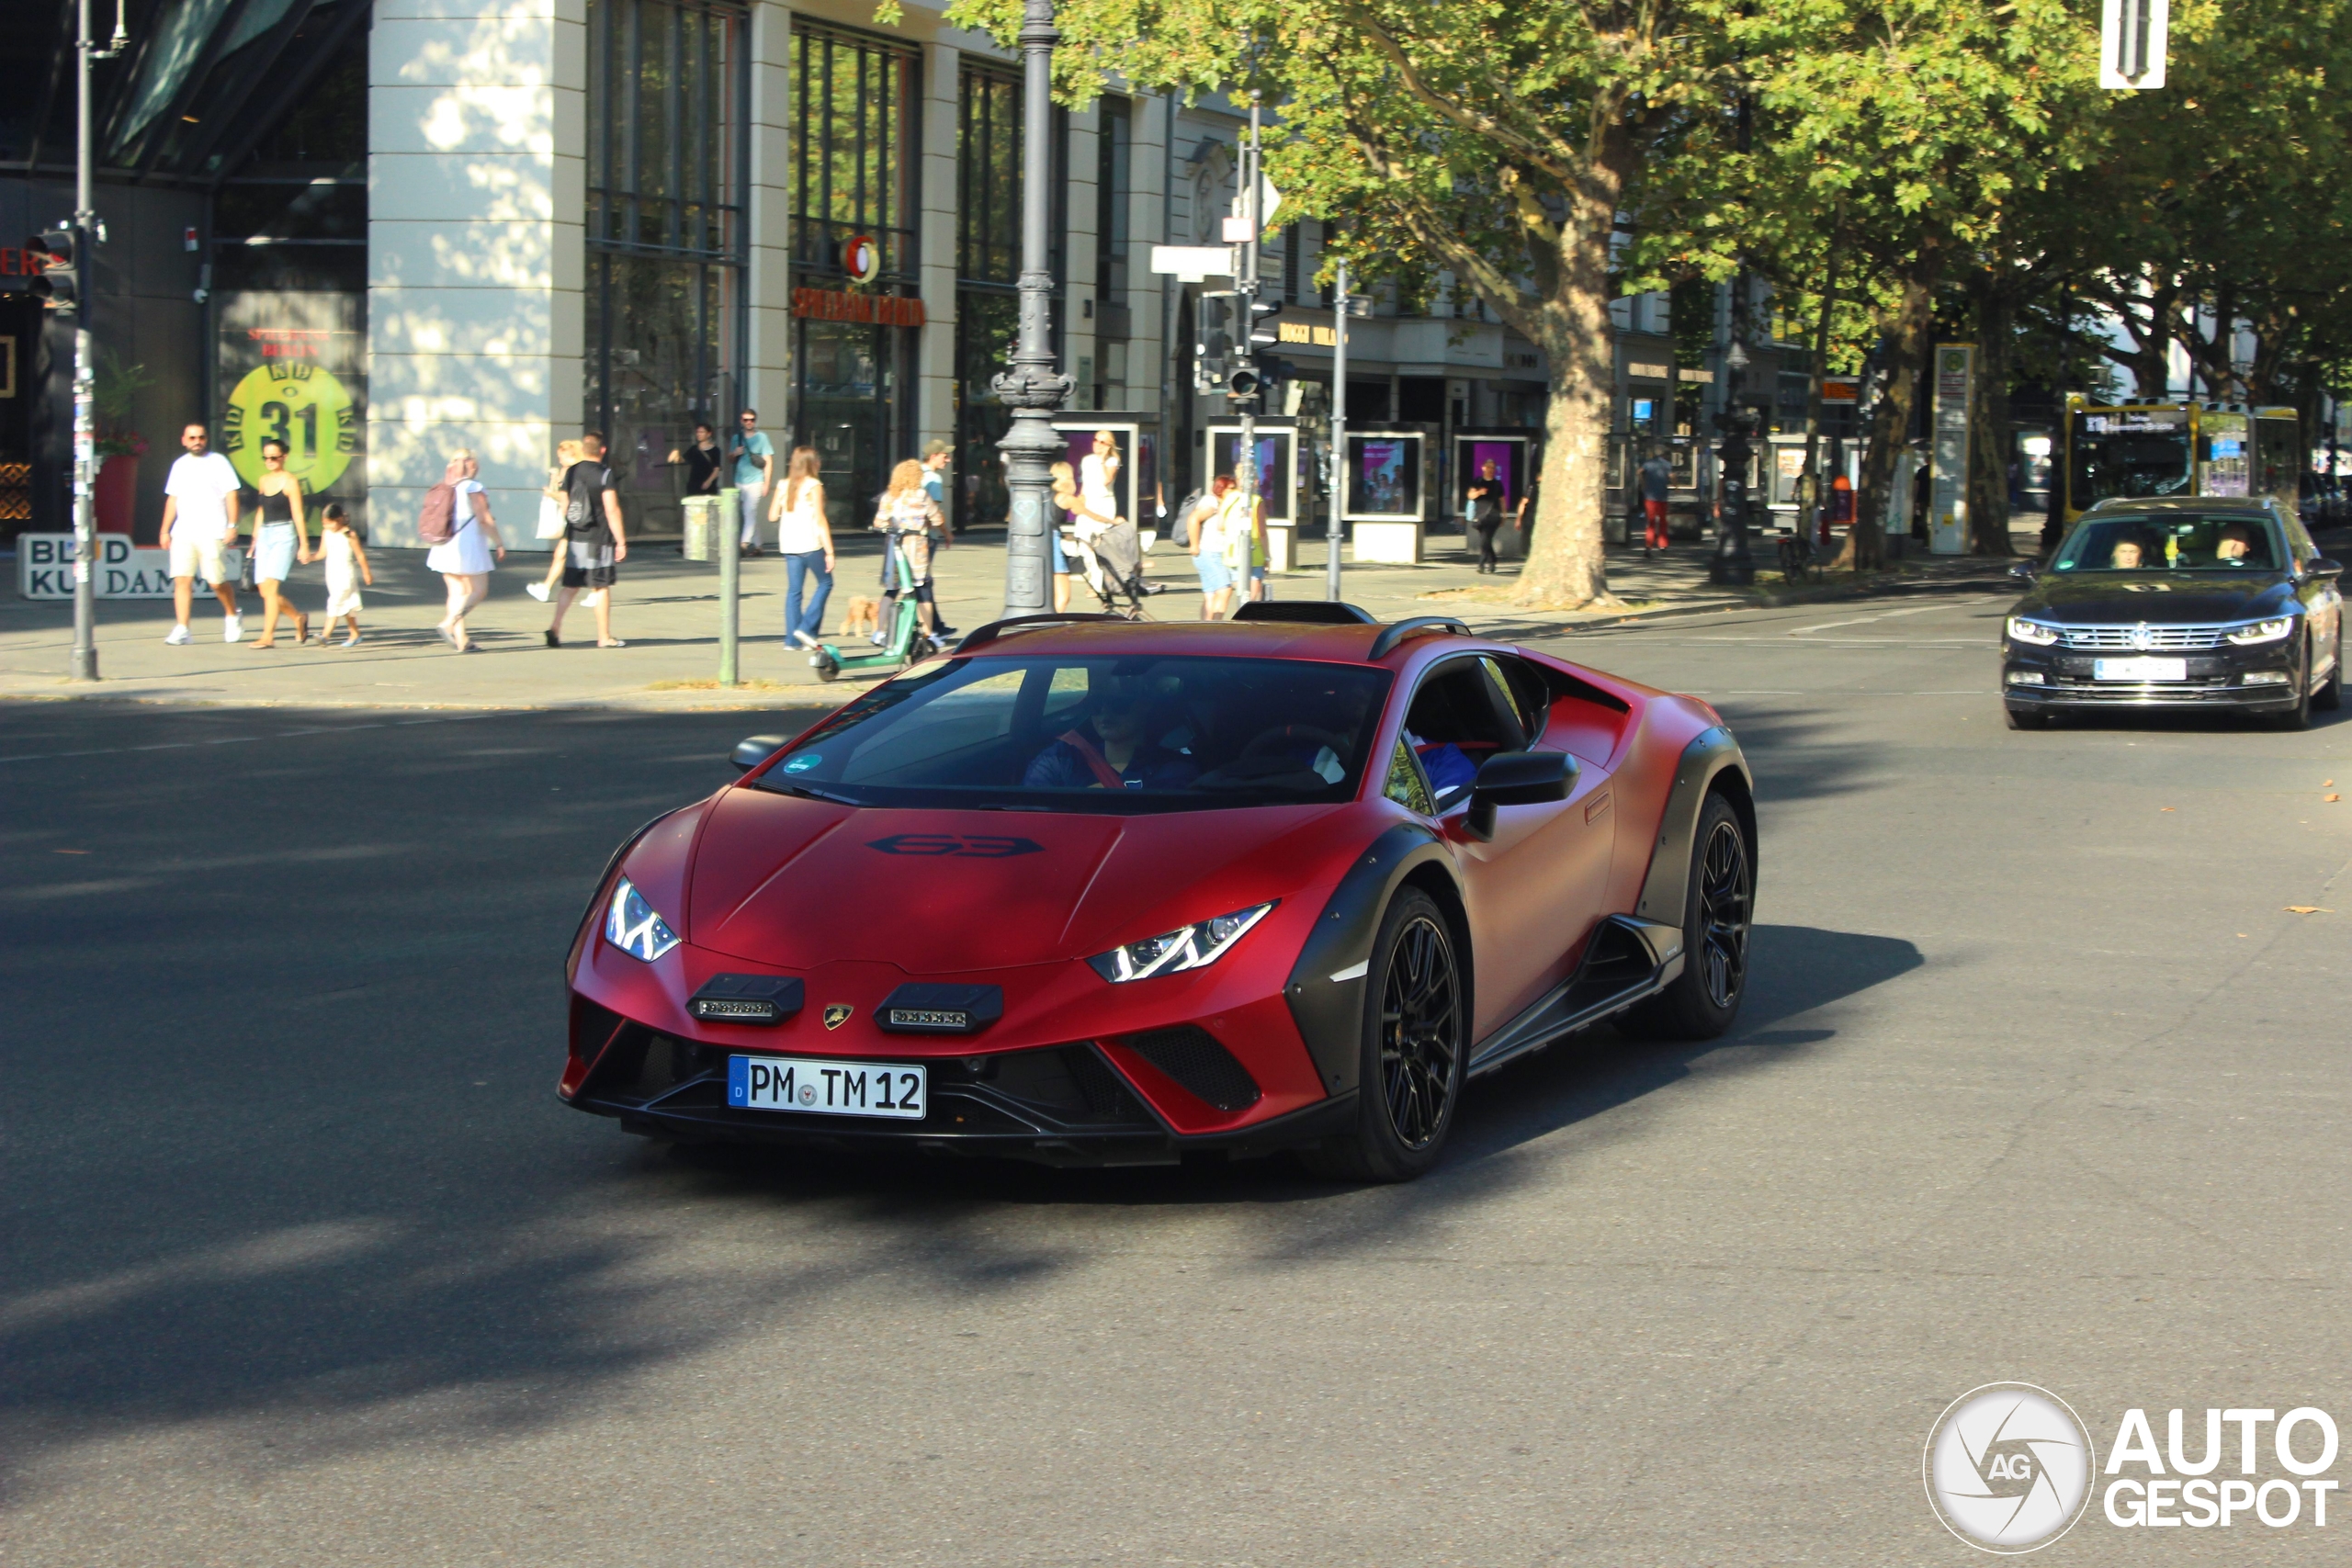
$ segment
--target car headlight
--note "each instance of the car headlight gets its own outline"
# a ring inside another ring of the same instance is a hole
[[[2007,625],[2007,634],[2012,641],[2037,646],[2050,646],[2059,641],[2060,632],[2056,627],[2018,616],[2010,616]]]
[[[1240,938],[1276,906],[1271,902],[1189,925],[1158,937],[1129,943],[1087,960],[1105,980],[1119,983],[1204,967],[1223,956]]]
[[[623,952],[649,963],[678,946],[681,941],[626,875],[617,880],[609,902],[604,934],[607,941]]]
[[[2291,617],[2279,617],[2250,623],[2232,628],[2225,634],[2228,641],[2238,646],[2256,645],[2282,639],[2291,632],[2293,623]]]

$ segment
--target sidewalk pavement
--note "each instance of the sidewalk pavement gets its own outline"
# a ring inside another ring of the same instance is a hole
[[[845,676],[829,687],[818,682],[806,655],[782,647],[783,561],[772,555],[742,563],[741,687],[718,689],[719,610],[716,563],[684,561],[673,542],[633,550],[616,592],[614,629],[628,648],[596,649],[592,615],[575,606],[560,649],[543,646],[549,608],[525,594],[547,558],[517,553],[492,577],[491,598],[468,619],[480,652],[460,656],[435,636],[446,589],[424,566],[424,551],[373,550],[376,585],[364,590],[361,647],[295,646],[282,625],[276,649],[254,649],[261,617],[257,594],[243,593],[246,641],[224,645],[217,601],[198,592],[188,646],[165,645],[172,620],[169,600],[98,602],[99,682],[71,682],[72,604],[15,598],[13,571],[0,586],[0,699],[85,698],[254,706],[472,708],[617,707],[653,710],[752,708],[840,703],[875,676]],[[1518,566],[1482,579],[1462,536],[1433,534],[1423,566],[1343,565],[1343,596],[1386,621],[1428,615],[1455,615],[1479,631],[1521,640],[1641,617],[1702,615],[1817,598],[2003,584],[2006,561],[1913,558],[1862,582],[1831,581],[1792,592],[1781,583],[1769,541],[1758,554],[1757,587],[1740,592],[1707,583],[1712,545],[1689,542],[1650,558],[1638,546],[1610,549],[1610,582],[1630,611],[1573,614],[1521,610],[1508,604]],[[938,554],[934,570],[943,615],[964,631],[995,619],[1001,606],[1003,534],[987,529]],[[1148,602],[1157,620],[1196,618],[1201,599],[1188,556],[1165,541],[1147,559],[1147,575],[1169,589]],[[879,542],[845,540],[826,615],[826,637],[837,638],[849,597],[878,595]],[[1277,599],[1320,599],[1324,593],[1324,545],[1306,539],[1299,570],[1274,580]],[[297,568],[289,596],[321,626],[324,592],[320,567]],[[1074,583],[1071,610],[1098,608],[1082,581]]]

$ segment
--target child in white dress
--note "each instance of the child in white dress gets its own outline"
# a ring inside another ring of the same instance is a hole
[[[356,612],[363,606],[358,582],[372,586],[372,574],[361,542],[349,527],[346,512],[340,504],[329,504],[323,512],[322,542],[328,592],[325,626],[320,640],[322,646],[330,637],[339,617],[348,622],[348,634],[341,647],[355,648],[361,641]]]

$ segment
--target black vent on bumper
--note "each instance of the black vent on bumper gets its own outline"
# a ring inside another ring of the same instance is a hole
[[[1157,1127],[1149,1112],[1090,1044],[1079,1044],[1038,1050],[1015,1052],[983,1059],[992,1086],[1012,1100],[1047,1111],[1064,1122]]]
[[[1261,1087],[1213,1035],[1196,1025],[1187,1025],[1126,1036],[1120,1042],[1203,1101],[1219,1110],[1230,1111],[1243,1110],[1261,1098]]]

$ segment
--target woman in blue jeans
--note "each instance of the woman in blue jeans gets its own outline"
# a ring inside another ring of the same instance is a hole
[[[815,650],[832,581],[834,548],[825,511],[825,489],[818,476],[820,466],[817,449],[804,445],[792,451],[786,482],[775,491],[770,514],[778,526],[778,550],[786,564],[785,637],[787,646]],[[803,609],[804,578],[813,576],[816,582],[815,595]]]

